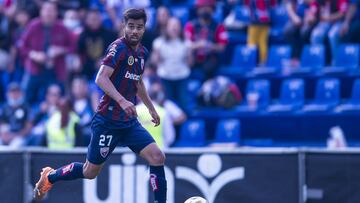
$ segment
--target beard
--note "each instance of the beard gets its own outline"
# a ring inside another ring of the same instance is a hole
[[[128,42],[131,46],[135,46],[139,44],[142,38],[142,36],[132,36],[129,34],[125,33],[125,37]]]

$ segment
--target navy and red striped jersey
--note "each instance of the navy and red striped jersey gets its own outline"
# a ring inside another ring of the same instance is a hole
[[[149,55],[148,51],[145,47],[140,44],[136,50],[132,49],[125,38],[120,38],[110,44],[102,61],[102,65],[105,65],[113,68],[114,71],[110,78],[113,84],[120,94],[127,100],[131,102],[135,105],[136,103],[136,98],[137,90],[136,83],[139,82],[144,71],[145,62]],[[97,109],[97,114],[101,115],[105,120],[110,121],[114,121],[123,127],[123,122],[127,122],[129,121],[136,120],[136,117],[129,117],[116,101],[109,96],[104,94],[101,99],[99,105]]]

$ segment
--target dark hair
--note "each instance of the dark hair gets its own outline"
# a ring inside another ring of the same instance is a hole
[[[144,9],[138,9],[132,8],[125,10],[125,12],[123,14],[125,22],[126,24],[128,20],[131,19],[137,20],[142,19],[144,20],[144,24],[146,23],[147,19],[147,17]]]

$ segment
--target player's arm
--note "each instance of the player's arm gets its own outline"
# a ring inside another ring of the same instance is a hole
[[[157,127],[160,123],[160,118],[156,111],[154,106],[147,92],[144,84],[141,78],[140,79],[137,83],[136,83],[138,91],[137,92],[137,96],[140,97],[140,98],[148,109],[150,114],[152,117],[152,121]]]
[[[113,84],[110,79],[111,75],[113,74],[114,70],[113,68],[106,65],[101,65],[100,69],[96,77],[95,83],[109,96],[118,103],[123,110],[130,116],[134,115],[137,116],[136,110],[134,104],[128,101],[118,92]]]

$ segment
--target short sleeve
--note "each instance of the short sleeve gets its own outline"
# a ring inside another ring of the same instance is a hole
[[[102,61],[101,65],[105,65],[111,67],[115,69],[117,64],[121,63],[119,62],[125,59],[126,53],[125,47],[121,44],[114,42],[111,44],[110,44],[106,51],[105,56]]]
[[[338,3],[337,7],[338,11],[342,13],[346,13],[348,9],[348,0],[339,0]]]

